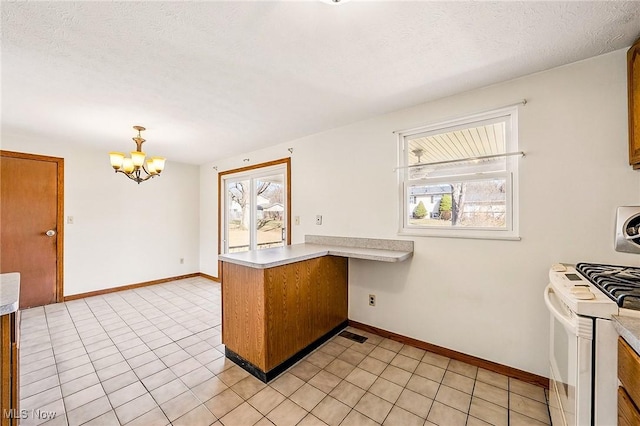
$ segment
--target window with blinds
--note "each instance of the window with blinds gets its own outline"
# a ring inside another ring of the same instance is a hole
[[[400,234],[460,237],[517,239],[517,156],[517,108],[509,108],[406,131],[399,133],[399,163],[398,171],[401,200],[400,205],[401,213]]]

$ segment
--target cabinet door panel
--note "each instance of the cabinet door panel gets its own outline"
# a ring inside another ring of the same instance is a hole
[[[640,386],[637,384],[640,383],[640,357],[622,338],[618,338],[618,373],[619,379],[629,396],[636,406],[640,406]]]
[[[640,413],[631,400],[625,389],[619,386],[618,393],[618,426],[635,426],[640,425]]]

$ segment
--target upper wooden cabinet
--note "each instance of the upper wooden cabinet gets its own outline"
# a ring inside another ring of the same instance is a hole
[[[638,39],[630,49],[627,54],[628,67],[627,71],[628,79],[628,97],[629,119],[629,161],[634,169],[640,169],[640,39]]]

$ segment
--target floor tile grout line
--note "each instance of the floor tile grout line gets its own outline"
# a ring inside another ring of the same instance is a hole
[[[97,376],[97,371],[94,364],[93,360],[89,357],[89,353],[83,340],[79,332],[78,331],[78,335],[89,360],[96,375],[105,397],[107,397],[106,391],[104,389],[103,383],[99,376]],[[87,302],[83,300],[89,310],[100,325],[100,327],[106,334],[106,331],[99,322],[91,308]],[[66,410],[67,403],[63,394],[63,403],[65,407],[65,413],[68,426],[70,422],[68,414],[70,413]],[[101,397],[99,397],[91,401],[89,401],[82,405],[76,408],[78,409],[87,404],[95,401]],[[84,423],[88,422],[104,414],[105,413],[99,413],[96,417],[89,419]],[[77,332],[77,326],[70,312],[71,319]],[[110,402],[107,398],[107,402],[113,411],[113,409]],[[68,310],[67,302],[63,302],[64,306]],[[107,332],[108,339],[111,340],[111,338]],[[79,389],[79,393],[87,388],[80,390]],[[116,344],[112,341],[111,341],[114,345]],[[62,388],[62,383],[60,385]],[[74,394],[70,394],[70,396]]]
[[[471,415],[471,407],[473,403],[474,394],[475,388],[477,384],[478,369],[477,368],[472,388],[471,390],[469,406],[467,413],[467,419],[466,423],[468,423],[469,417],[473,417]],[[507,423],[508,425],[508,420]]]
[[[53,341],[52,344],[52,351],[54,355],[54,363],[57,375],[58,375],[58,381],[60,389],[60,393],[64,410],[65,419],[67,424],[69,423],[68,418],[68,414],[65,401],[62,392],[62,384],[60,380],[60,372],[58,369],[58,365],[57,361],[55,357],[55,351],[53,347]],[[47,328],[49,332],[49,336],[51,339],[51,330],[49,327],[49,319],[46,308],[44,309],[45,319],[47,323]],[[70,313],[66,304],[64,304],[64,309],[68,314],[77,332],[77,328],[76,328]],[[79,333],[78,336],[80,338]]]
[[[507,378],[507,424],[510,425],[511,423],[511,380]]]

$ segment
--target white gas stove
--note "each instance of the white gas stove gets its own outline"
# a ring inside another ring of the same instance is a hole
[[[634,309],[633,297],[622,296],[621,289],[628,284],[611,286],[610,279],[618,273],[630,268],[606,265],[580,264],[576,265],[557,264],[552,266],[549,272],[550,284],[545,288],[544,299],[550,313],[550,387],[549,404],[553,425],[617,425],[617,335],[612,324],[611,317],[618,314],[630,314],[640,316],[640,312]],[[603,285],[602,276],[610,280]],[[623,271],[623,277],[634,275]]]

